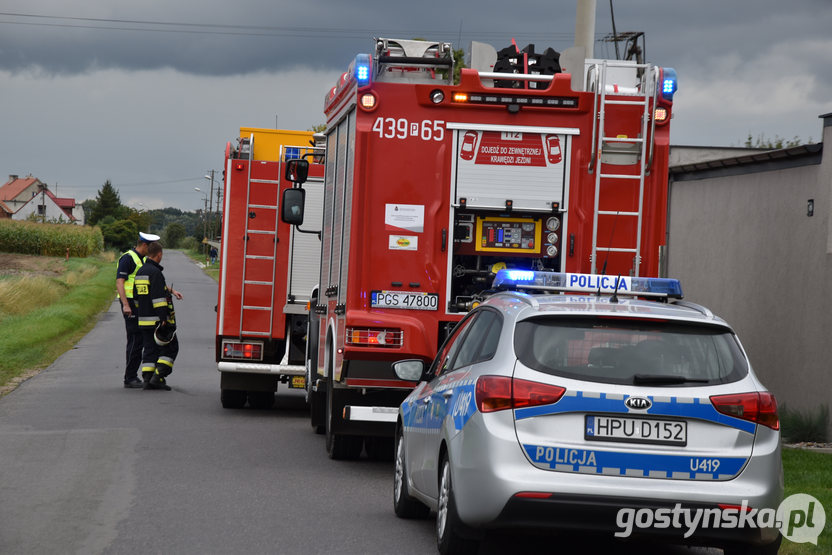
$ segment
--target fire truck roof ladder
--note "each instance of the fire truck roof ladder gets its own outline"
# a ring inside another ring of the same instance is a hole
[[[441,79],[448,84],[453,84],[453,69],[454,63],[452,46],[450,43],[430,41],[376,38],[375,65],[375,81],[392,81],[414,83],[434,82]]]
[[[654,120],[650,113],[651,106],[655,106],[658,89],[658,67],[648,64],[639,64],[629,61],[596,60],[587,62],[587,90],[595,92],[592,144],[593,150],[588,170],[595,173],[595,188],[591,264],[591,273],[598,273],[598,252],[602,251],[606,257],[613,252],[633,253],[633,276],[639,276],[645,176],[652,161]],[[641,131],[638,137],[615,136],[608,131],[606,124],[606,112],[609,105],[630,105],[641,106]],[[605,210],[601,192],[609,182],[638,180],[638,211]],[[619,217],[633,217],[637,219],[636,245],[623,247],[613,247],[615,237],[601,238],[610,242],[605,245],[598,242],[599,218],[614,219],[610,225],[613,234]],[[603,173],[611,165],[627,165],[638,164],[638,173]],[[625,86],[614,83],[619,77],[628,75],[634,79]],[[621,99],[630,95],[633,99]],[[615,96],[611,100],[608,95]]]
[[[277,253],[278,203],[280,168],[277,176],[278,180],[258,179],[252,179],[252,173],[254,145],[254,134],[250,138],[248,173],[246,183],[246,210],[245,239],[243,243],[244,252],[243,260],[240,323],[240,337],[247,336],[264,336],[268,337],[272,336],[274,301],[274,280],[262,281],[247,279],[248,260],[271,260],[272,266],[271,276],[274,276]],[[271,235],[274,240],[274,249],[271,256],[261,254],[257,255],[249,254],[249,234]],[[245,310],[265,311],[269,313],[269,320],[268,330],[243,330],[244,321],[243,314]],[[252,285],[270,287],[270,301],[268,306],[250,305],[245,304],[246,294],[245,296],[246,287]],[[253,209],[273,210],[275,215],[272,230],[256,229],[250,229],[249,224],[252,219]],[[273,204],[251,204],[251,194],[252,186],[274,186],[275,197]]]

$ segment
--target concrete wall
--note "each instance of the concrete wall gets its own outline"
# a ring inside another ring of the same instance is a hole
[[[824,130],[824,150],[819,164],[671,182],[668,252],[668,276],[681,278],[686,299],[706,305],[735,328],[748,353],[756,373],[781,403],[802,411],[824,404],[832,406],[832,363],[830,356],[832,333],[832,177],[832,118],[827,118]],[[807,202],[814,199],[814,216],[807,216]]]

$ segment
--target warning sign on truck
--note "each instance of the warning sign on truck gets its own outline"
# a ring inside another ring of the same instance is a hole
[[[551,208],[553,202],[563,204],[563,193],[566,177],[565,152],[568,147],[569,135],[505,130],[501,131],[460,129],[456,131],[457,156],[456,161],[456,199],[464,197],[468,206],[502,207],[507,199],[511,199],[515,208],[546,210]]]

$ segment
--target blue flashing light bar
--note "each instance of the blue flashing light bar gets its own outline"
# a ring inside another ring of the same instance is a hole
[[[611,294],[616,293],[623,295],[682,299],[683,295],[680,282],[676,279],[660,278],[648,278],[587,274],[547,272],[516,270],[499,270],[493,282],[493,288],[523,289],[547,291],[593,293]]]
[[[672,101],[674,94],[678,88],[678,78],[675,69],[671,68],[662,68],[660,78],[661,82],[660,83],[662,96],[665,100]]]
[[[371,75],[371,60],[369,54],[357,54],[355,61],[355,78],[359,86],[363,86],[369,84]]]

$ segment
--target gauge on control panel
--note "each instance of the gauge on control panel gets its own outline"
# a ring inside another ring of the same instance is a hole
[[[553,232],[549,232],[547,235],[547,242],[551,244],[556,244],[558,240],[558,236],[557,234]]]
[[[553,245],[549,245],[546,250],[547,254],[549,257],[553,257],[557,255],[558,251],[557,247]]]
[[[560,220],[553,216],[546,219],[546,227],[548,231],[555,231],[559,229],[560,225]]]

